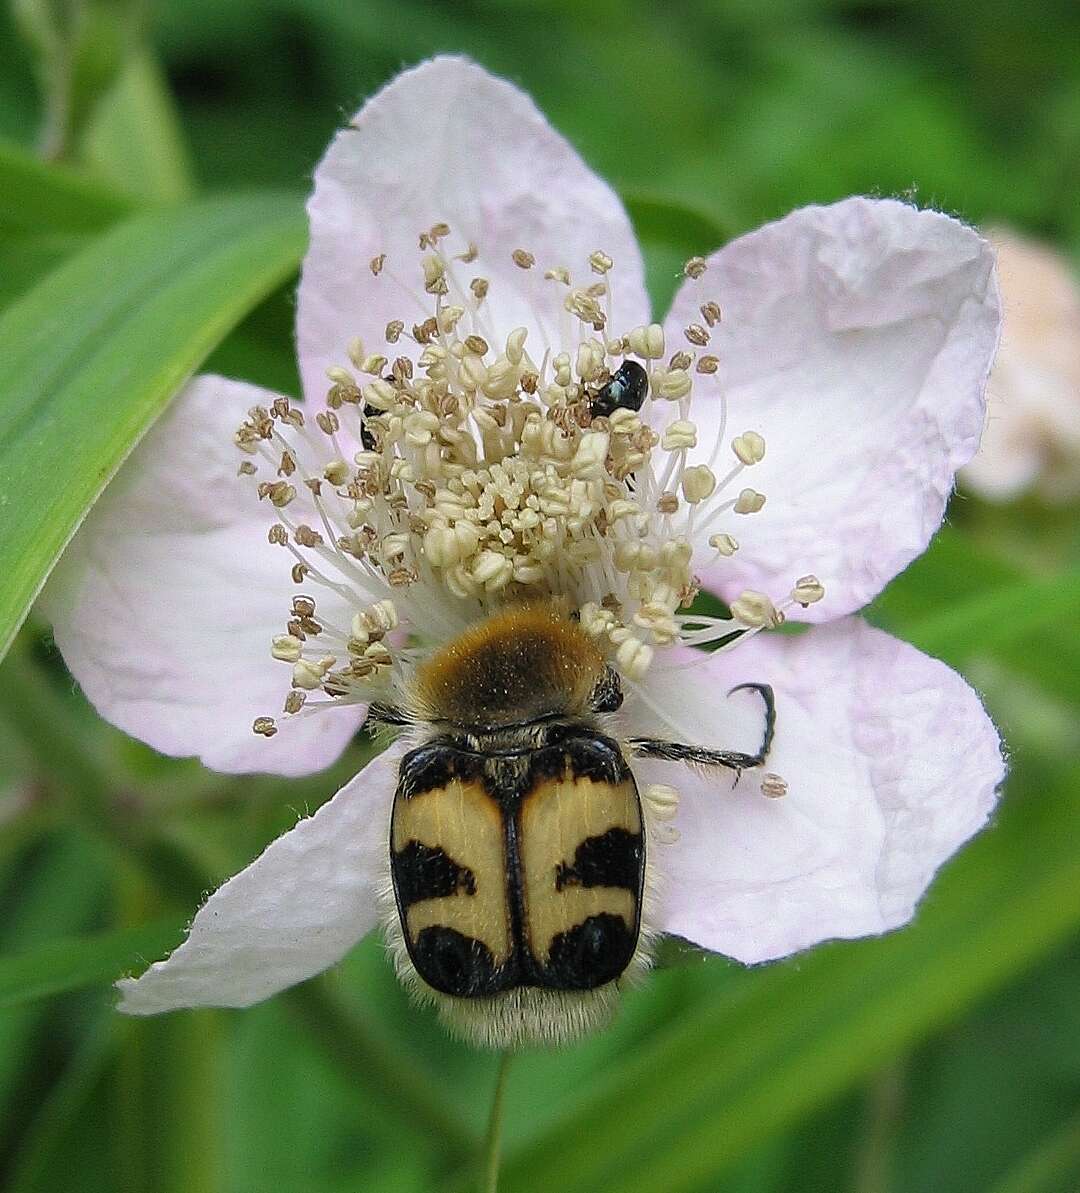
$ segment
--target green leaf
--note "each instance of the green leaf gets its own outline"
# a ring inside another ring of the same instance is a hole
[[[1074,568],[1048,578],[1033,578],[1009,561],[994,556],[954,529],[946,528],[937,536],[926,554],[912,564],[874,603],[867,613],[869,619],[961,669],[971,668],[977,660],[992,658],[1015,674],[1035,681],[1048,691],[1080,704],[1080,643],[1075,634],[1062,633],[1060,628],[1080,622],[1080,569]]]
[[[184,922],[171,918],[150,924],[89,936],[50,940],[26,952],[0,957],[0,1009],[7,1009],[92,985],[111,983],[126,972],[144,966],[145,959],[163,956],[178,944],[182,936]]]
[[[131,202],[87,181],[69,169],[43,163],[19,146],[0,138],[0,235],[6,237],[58,234],[86,234],[102,230],[131,211]]]
[[[42,149],[46,157],[57,159],[68,156],[99,101],[121,69],[133,41],[140,5],[137,0],[13,0],[13,11],[25,40],[34,52],[45,103],[45,125],[42,136]]]
[[[194,192],[193,165],[175,106],[156,58],[145,46],[134,50],[113,86],[99,104],[81,142],[81,157],[99,178],[115,186],[122,193],[150,201],[172,202],[191,198]]]
[[[81,1126],[80,1117],[95,1118],[101,1109],[95,1104],[93,1096],[114,1045],[112,1026],[115,1020],[111,1010],[106,1010],[100,1021],[79,1039],[74,1053],[43,1100],[28,1129],[20,1133],[17,1152],[13,1158],[6,1180],[6,1193],[29,1193],[49,1186],[48,1170],[70,1165],[71,1136]]]
[[[538,1172],[547,1186],[574,1193],[601,1187],[615,1193],[690,1193],[771,1135],[866,1076],[1030,966],[1080,925],[1080,857],[1074,847],[1076,817],[1080,811],[1080,769],[1073,768],[1040,792],[1040,799],[1013,800],[996,827],[973,844],[935,887],[913,925],[885,939],[828,946],[790,963],[741,973],[607,1073],[600,1084],[567,1103],[563,1116],[510,1161],[501,1188],[508,1193],[534,1188]]]
[[[645,256],[648,288],[656,318],[662,317],[670,305],[672,298],[683,278],[683,266],[690,257],[707,255],[730,239],[730,233],[713,214],[703,209],[666,196],[630,191],[622,195]]]
[[[1015,1169],[993,1188],[992,1193],[1057,1193],[1065,1189],[1075,1189],[1080,1178],[1080,1114],[1069,1122],[1040,1141]]]
[[[59,555],[91,505],[148,426],[214,346],[256,304],[295,269],[303,247],[304,228],[297,202],[279,195],[259,194],[197,203],[183,208],[137,216],[104,235],[57,269],[0,316],[0,357],[6,362],[0,388],[5,437],[0,444],[0,506],[4,507],[5,531],[0,558],[6,580],[0,597],[0,655],[4,652]]]
[[[977,595],[964,602],[938,611],[907,626],[904,635],[922,649],[942,657],[960,659],[972,651],[998,652],[1029,640],[1032,636],[1046,628],[1077,624],[1080,619],[1080,568],[1060,576],[1035,580],[1028,579]]]
[[[649,194],[631,189],[622,195],[638,237],[643,240],[661,242],[679,250],[687,256],[706,256],[732,238],[731,227],[700,206],[660,194]]]
[[[22,236],[0,240],[0,309],[14,301],[69,256],[85,246],[86,237],[70,234],[50,234]]]

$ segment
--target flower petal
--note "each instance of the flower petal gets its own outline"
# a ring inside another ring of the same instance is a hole
[[[400,75],[362,108],[349,127],[339,132],[315,173],[315,189],[308,206],[312,234],[299,289],[298,338],[302,377],[308,401],[321,401],[327,389],[326,367],[347,364],[346,344],[359,335],[369,352],[384,351],[384,328],[396,318],[410,327],[434,313],[434,298],[424,293],[417,235],[444,221],[453,232],[442,244],[450,258],[476,244],[480,256],[473,262],[450,261],[459,288],[448,299],[457,303],[473,277],[487,277],[491,287],[474,327],[499,352],[508,333],[519,325],[529,328],[527,348],[538,364],[547,346],[560,351],[565,286],[543,278],[545,269],[562,265],[572,272],[576,285],[599,281],[589,270],[587,255],[600,248],[614,260],[611,325],[624,329],[649,320],[641,254],[625,211],[612,189],[596,176],[521,90],[459,57],[438,57]],[[536,266],[523,271],[510,258],[517,248],[534,254]],[[386,253],[386,265],[376,278],[369,262]]]
[[[378,893],[388,872],[388,833],[400,748],[393,747],[370,763],[322,807],[269,845],[259,858],[212,894],[193,920],[186,940],[166,960],[155,963],[137,979],[125,978],[116,984],[122,996],[118,1009],[129,1014],[148,1015],[183,1007],[246,1007],[318,973],[339,961],[379,920]]]
[[[266,541],[274,512],[236,475],[239,459],[232,435],[252,404],[268,405],[274,396],[250,385],[205,375],[190,383],[133,453],[71,541],[40,600],[67,665],[99,712],[122,729],[168,755],[198,755],[207,766],[226,772],[265,771],[289,775],[313,772],[333,761],[354,733],[365,710],[356,707],[288,721],[272,740],[253,735],[253,718],[278,713],[289,688],[288,666],[270,657],[270,638],[285,622],[296,588],[291,582],[289,556]],[[320,594],[320,605],[332,619],[337,598]],[[341,601],[341,619],[349,623]]]
[[[891,200],[853,198],[825,207],[808,207],[737,240],[713,255],[703,278],[682,285],[665,328],[670,342],[681,340],[681,327],[701,320],[698,307],[711,298],[724,310],[708,350],[717,354],[730,410],[725,439],[752,428],[766,439],[766,457],[739,479],[768,497],[761,513],[731,517],[723,527],[740,541],[739,553],[706,569],[705,583],[730,599],[747,586],[783,598],[798,575],[814,573],[825,583],[826,599],[798,616],[808,621],[827,620],[860,608],[924,548],[941,522],[956,470],[974,455],[983,426],[985,384],[997,343],[1000,313],[991,247],[972,230],[947,216]],[[711,453],[721,422],[720,405],[701,384],[693,412],[705,454]]]
[[[746,771],[735,786],[724,774],[709,776],[665,763],[634,764],[641,782],[669,782],[681,792],[678,844],[659,847],[654,862],[662,876],[660,928],[749,964],[780,957],[829,939],[881,933],[907,922],[938,867],[987,821],[1005,771],[998,736],[973,690],[950,668],[853,617],[796,636],[760,635],[732,653],[711,655],[699,665],[649,676],[649,697],[672,714],[683,741],[752,751],[758,747],[763,725],[761,703],[751,691],[725,695],[734,684],[753,681],[774,685],[777,730],[766,768],[788,780],[788,795],[776,800],[760,794],[761,771]],[[640,705],[632,714],[635,732],[665,733]]]

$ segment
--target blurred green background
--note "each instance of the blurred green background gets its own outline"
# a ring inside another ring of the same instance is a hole
[[[460,50],[519,82],[625,197],[646,246],[654,299],[662,310],[684,258],[801,204],[856,193],[909,195],[975,222],[1006,222],[1080,255],[1080,10],[1074,2],[808,0],[491,2],[176,0],[145,8],[115,0],[14,0],[0,18],[0,303],[29,320],[37,284],[68,285],[65,264],[143,210],[189,202],[206,191],[283,190],[291,221],[332,130],[399,68],[438,50]],[[872,619],[960,668],[982,691],[1012,751],[1010,780],[996,825],[944,870],[910,929],[886,939],[832,945],[786,963],[753,971],[670,947],[662,970],[629,998],[616,1028],[567,1051],[518,1057],[509,1075],[504,1190],[720,1193],[1053,1193],[1080,1188],[1080,638],[1079,511],[1026,500],[998,508],[961,495],[936,543],[869,611]],[[198,900],[350,776],[368,749],[362,741],[330,772],[305,781],[231,780],[154,754],[101,723],[73,688],[43,626],[30,620],[0,670],[0,1186],[7,1190],[329,1193],[467,1189],[488,1110],[496,1060],[449,1042],[429,1015],[410,1009],[373,938],[336,971],[247,1012],[197,1012],[135,1022],[113,1014],[109,979],[174,944]],[[190,350],[185,368],[197,367],[214,342],[213,367],[295,393],[291,324],[296,248],[278,271]]]

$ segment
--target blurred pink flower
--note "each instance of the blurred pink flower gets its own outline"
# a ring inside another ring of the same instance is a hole
[[[1000,316],[990,248],[973,230],[942,214],[866,197],[798,211],[689,264],[667,321],[651,326],[640,253],[624,208],[520,90],[459,58],[439,58],[398,76],[338,134],[317,170],[297,314],[305,404],[301,410],[252,386],[207,375],[192,382],[141,444],[72,542],[43,600],[65,660],[101,714],[167,754],[195,754],[220,771],[301,774],[330,764],[363,721],[371,694],[406,682],[417,659],[514,595],[564,597],[623,676],[628,695],[616,731],[752,751],[761,739],[760,702],[725,692],[747,680],[774,686],[778,725],[768,765],[788,780],[785,798],[763,798],[760,773],[732,779],[657,762],[634,763],[639,782],[677,786],[676,826],[649,843],[661,883],[653,928],[753,964],[830,939],[881,933],[906,922],[938,866],[987,821],[1004,771],[997,734],[972,690],[951,669],[851,616],[924,549],[941,521],[956,471],[976,450]],[[395,745],[208,899],[173,956],[121,984],[124,1011],[148,1014],[176,1007],[249,1004],[329,967],[379,922],[399,745]],[[574,414],[620,360],[640,360],[651,390],[639,417],[627,408],[592,424]],[[685,613],[699,578],[733,604],[734,621]],[[820,624],[797,636],[768,635],[779,614]],[[690,651],[739,631],[738,650]],[[474,409],[474,431],[461,436],[454,411]]]
[[[1003,228],[987,231],[996,250],[1004,313],[1002,340],[990,380],[986,427],[978,453],[960,474],[964,486],[988,500],[1006,501],[1032,489],[1050,501],[1070,500],[1080,494],[1080,282],[1071,263],[1052,249]]]

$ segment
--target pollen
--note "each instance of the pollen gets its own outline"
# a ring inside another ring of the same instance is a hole
[[[678,643],[729,645],[783,620],[785,609],[819,601],[824,591],[814,576],[799,577],[784,598],[746,592],[732,605],[732,619],[702,617],[686,612],[701,586],[692,569],[695,542],[711,563],[730,558],[738,547],[728,528],[734,516],[761,512],[766,496],[735,479],[765,456],[765,438],[748,429],[729,442],[735,461],[725,475],[718,442],[710,455],[692,413],[699,394],[726,411],[719,357],[706,351],[721,317],[717,299],[703,293],[700,318],[670,355],[660,324],[619,327],[612,324],[611,294],[619,291],[619,262],[599,248],[581,261],[540,260],[525,247],[498,258],[439,222],[418,232],[415,260],[372,258],[373,286],[386,288],[383,342],[342,344],[341,360],[328,369],[325,407],[307,414],[284,398],[251,410],[234,437],[245,475],[276,519],[269,535],[303,593],[266,632],[269,653],[289,668],[282,678],[287,716],[306,716],[322,706],[390,698],[406,690],[422,659],[487,614],[521,601],[555,600],[630,684],[641,682],[659,653]],[[498,327],[499,293],[508,264],[537,275],[516,283],[510,307],[528,293],[540,305],[532,326],[548,326],[556,313],[562,340],[538,342],[527,326]],[[705,260],[693,257],[684,267],[688,286],[709,284]],[[277,731],[273,718],[259,718],[254,732]]]

